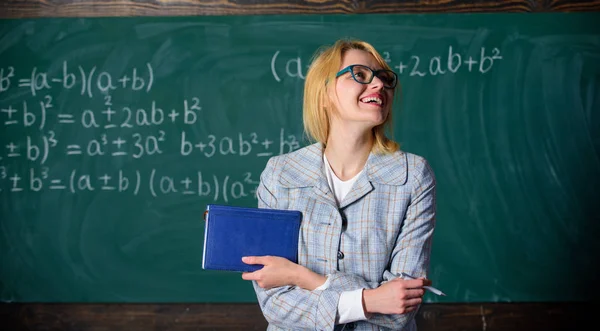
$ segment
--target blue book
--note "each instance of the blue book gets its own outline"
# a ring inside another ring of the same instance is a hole
[[[203,261],[203,269],[245,272],[251,272],[261,269],[263,265],[247,265],[240,260],[244,256],[262,256],[267,255],[283,257],[297,264],[297,258],[299,231],[302,215],[301,211],[240,207],[221,205],[209,204],[204,214],[205,225]]]

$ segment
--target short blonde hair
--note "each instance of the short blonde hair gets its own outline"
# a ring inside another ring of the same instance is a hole
[[[336,80],[336,75],[339,70],[344,54],[349,50],[355,49],[365,51],[371,54],[382,68],[392,70],[380,54],[376,51],[374,47],[368,43],[360,40],[343,39],[338,41],[332,46],[327,46],[318,50],[314,57],[307,74],[304,87],[303,114],[304,130],[310,139],[326,144],[330,129],[329,115],[326,109],[326,105],[329,105],[328,92],[327,94],[328,83]],[[385,122],[373,128],[374,144],[372,148],[373,152],[382,154],[396,152],[399,148],[398,143],[388,138],[385,134],[385,129],[392,131],[392,113],[391,108]]]

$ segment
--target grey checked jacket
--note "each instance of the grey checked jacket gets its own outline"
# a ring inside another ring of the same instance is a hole
[[[362,288],[376,288],[383,283],[395,278],[402,272],[418,277],[427,276],[435,221],[435,205],[436,194],[434,173],[425,159],[419,156],[401,151],[385,155],[370,154],[365,169],[359,176],[352,189],[338,206],[328,184],[324,170],[322,144],[316,143],[288,154],[272,157],[262,173],[257,193],[259,208],[267,208],[300,210],[303,214],[299,240],[298,263],[317,273],[331,277],[328,289],[311,291],[292,286],[285,286],[265,290],[253,283],[262,312],[269,323],[268,330],[416,330],[415,319],[416,311],[407,314],[393,315],[374,314],[366,320],[344,325],[335,325],[338,301],[342,292]]]

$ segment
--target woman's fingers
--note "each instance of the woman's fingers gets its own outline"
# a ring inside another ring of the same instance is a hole
[[[265,265],[267,264],[269,260],[269,256],[245,256],[247,257],[242,257],[242,262],[246,263],[244,264],[254,265],[258,264]]]
[[[409,289],[417,289],[427,285],[431,285],[431,281],[428,280],[423,278],[415,279],[410,279],[396,278],[391,281],[394,281],[399,282],[403,284],[404,288]]]
[[[256,280],[257,277],[256,272],[243,272],[242,275],[242,279],[247,280]]]
[[[425,292],[425,290],[423,289],[410,289],[406,290],[406,298],[419,298],[423,296]]]
[[[422,298],[418,297],[416,298],[410,299],[405,302],[406,307],[409,307],[416,306],[422,303]]]
[[[298,265],[282,257],[272,256],[247,256],[242,258],[242,262],[243,262],[249,265],[263,265],[264,267],[256,271],[249,273],[242,273],[242,279],[255,281],[262,288],[268,289],[269,288],[287,285],[293,285],[293,278],[295,270],[294,266]]]

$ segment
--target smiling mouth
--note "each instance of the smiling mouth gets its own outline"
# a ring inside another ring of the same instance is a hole
[[[383,100],[379,98],[375,97],[366,97],[360,100],[360,101],[364,103],[373,104],[377,104],[375,105],[382,106],[383,104]]]

